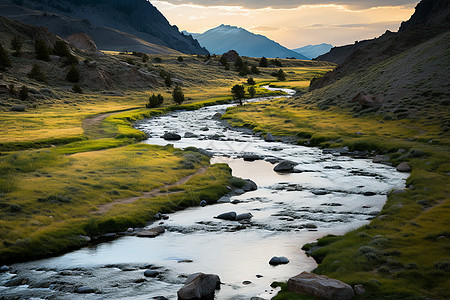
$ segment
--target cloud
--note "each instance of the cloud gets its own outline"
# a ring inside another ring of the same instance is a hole
[[[186,0],[157,0],[160,2],[168,2],[177,5],[185,4],[207,6],[239,6],[252,9],[270,8],[277,9],[283,9],[296,8],[305,5],[340,5],[345,6],[350,9],[367,9],[375,7],[395,6],[414,7],[420,0],[340,0],[276,0],[278,1],[270,0]]]
[[[255,26],[248,29],[250,29],[251,30],[261,32],[273,31],[277,31],[281,29],[281,27],[279,26]]]

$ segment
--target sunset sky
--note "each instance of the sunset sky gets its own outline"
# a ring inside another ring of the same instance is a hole
[[[401,21],[407,20],[413,13],[418,0],[296,0],[269,1],[265,0],[187,0],[161,0],[155,1],[149,1],[162,12],[172,25],[177,25],[180,30],[196,33],[200,33],[223,24],[238,26],[255,33],[264,35],[291,49],[311,44],[329,43],[335,46],[344,45],[359,40],[377,37],[387,30],[397,31]]]

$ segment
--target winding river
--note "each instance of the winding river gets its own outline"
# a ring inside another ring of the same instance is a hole
[[[223,284],[220,291],[216,292],[216,299],[270,299],[278,292],[269,286],[274,281],[283,281],[304,271],[311,271],[316,265],[313,259],[305,255],[301,248],[305,244],[327,234],[342,234],[368,223],[382,208],[389,190],[403,187],[407,176],[388,166],[373,163],[368,159],[358,159],[325,152],[319,149],[278,142],[268,143],[258,136],[242,130],[234,130],[213,116],[218,113],[224,113],[229,104],[202,108],[196,111],[178,111],[167,115],[141,121],[134,125],[150,135],[145,143],[163,145],[169,143],[160,137],[166,132],[175,132],[183,136],[188,132],[189,137],[172,143],[179,148],[191,146],[205,149],[214,154],[211,163],[228,163],[232,169],[234,176],[252,179],[258,186],[258,190],[222,198],[218,204],[191,208],[172,214],[163,223],[167,230],[164,234],[152,239],[127,236],[79,250],[57,257],[12,265],[12,273],[0,273],[0,294],[4,296],[40,299],[176,299],[176,292],[182,286],[187,275],[198,272],[218,274]],[[253,214],[252,220],[241,223],[216,219],[212,217],[228,211]],[[274,164],[282,160],[297,162],[296,173],[280,174],[273,171]],[[272,256],[286,256],[290,261],[287,265],[270,266],[268,262]],[[156,278],[145,278],[143,274],[147,268],[155,268],[161,274]],[[73,291],[80,286],[93,288],[97,294],[77,294]],[[257,154],[264,159],[253,161],[243,161],[243,154]]]

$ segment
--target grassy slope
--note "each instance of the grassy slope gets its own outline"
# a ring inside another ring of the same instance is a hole
[[[373,150],[380,154],[386,155],[394,165],[406,160],[412,167],[411,175],[408,179],[404,192],[390,194],[386,203],[379,216],[368,225],[351,232],[341,237],[326,237],[317,241],[320,248],[312,252],[312,256],[321,263],[314,272],[336,278],[351,284],[363,283],[368,293],[357,298],[366,299],[391,299],[431,297],[441,299],[449,298],[450,282],[449,272],[450,256],[449,230],[450,226],[450,188],[448,184],[450,168],[449,134],[443,130],[442,123],[433,117],[413,119],[385,120],[379,115],[365,115],[356,117],[353,112],[332,106],[325,110],[317,108],[313,99],[323,99],[324,95],[335,93],[350,86],[352,78],[343,78],[343,87],[338,83],[299,98],[273,101],[269,103],[248,105],[230,109],[225,116],[233,125],[250,127],[257,131],[268,132],[278,135],[293,135],[298,137],[300,143],[324,147],[338,147],[346,145],[351,149],[364,150]],[[447,106],[440,104],[441,99],[433,104],[432,111],[439,112],[440,119],[449,117]],[[279,295],[275,299],[297,299],[295,295],[285,292]],[[396,57],[391,60],[402,62],[402,57]],[[355,135],[356,131],[364,132],[364,135]],[[314,244],[304,247],[308,249],[318,244]],[[403,54],[403,58],[414,53]],[[405,148],[406,153],[397,152]],[[429,102],[428,95],[423,101]],[[395,66],[386,64],[390,69]]]
[[[3,80],[18,87],[26,84],[32,91],[31,97],[24,102],[8,94],[0,95],[0,121],[3,129],[0,133],[0,206],[0,263],[7,263],[60,253],[87,243],[83,236],[95,236],[142,225],[151,220],[157,211],[166,212],[198,204],[200,200],[214,201],[227,192],[225,187],[231,177],[230,170],[226,165],[210,165],[204,175],[194,175],[190,180],[174,189],[179,192],[151,198],[143,198],[130,204],[117,204],[104,214],[96,214],[97,206],[126,198],[140,195],[144,192],[176,182],[181,178],[195,173],[200,167],[209,165],[208,159],[194,151],[180,151],[173,148],[134,144],[145,138],[145,134],[130,127],[134,121],[146,117],[163,114],[176,109],[197,109],[203,106],[230,101],[229,91],[232,85],[247,80],[233,71],[226,71],[218,62],[218,57],[212,59],[210,64],[204,64],[204,57],[184,56],[183,62],[178,61],[178,56],[159,56],[162,62],[156,62],[158,56],[154,55],[145,63],[132,54],[118,54],[95,57],[76,51],[79,58],[81,75],[92,76],[82,59],[95,60],[105,70],[112,72],[107,79],[114,82],[114,90],[93,89],[91,85],[80,82],[85,94],[76,94],[70,91],[71,86],[64,79],[66,67],[59,63],[36,61],[31,53],[32,48],[27,41],[24,50],[26,54],[19,57],[11,57],[13,66],[3,73]],[[127,72],[119,61],[131,61],[139,68],[143,68],[156,75],[151,85],[145,85],[138,77],[123,81],[114,74]],[[172,88],[165,87],[163,80],[158,74],[162,70],[171,73],[173,78],[181,82],[187,99],[183,105],[176,105],[170,100]],[[48,83],[37,82],[25,76],[33,63],[38,63],[47,75]],[[154,109],[143,109],[150,93],[162,93],[166,100],[163,107]],[[315,65],[322,70],[326,64],[285,60],[285,64],[294,72],[309,66],[312,73]],[[273,78],[269,75],[277,68],[265,68],[255,79],[268,81]],[[83,120],[107,113],[107,117],[87,128]],[[10,107],[16,104],[26,104],[26,112],[11,112]],[[277,94],[257,88],[258,95]]]

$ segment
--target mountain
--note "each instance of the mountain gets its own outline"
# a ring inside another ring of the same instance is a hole
[[[314,45],[309,45],[302,47],[294,49],[291,50],[297,52],[299,53],[310,59],[312,59],[328,52],[333,48],[333,45],[324,43],[320,44]]]
[[[425,117],[433,124],[440,124],[445,132],[450,129],[450,120],[448,113],[450,79],[448,75],[450,71],[450,53],[447,48],[450,43],[450,2],[446,0],[422,0],[416,7],[415,12],[409,21],[403,23],[399,31],[395,33],[389,31],[377,38],[342,47],[333,48],[330,52],[317,58],[317,60],[327,60],[341,63],[336,69],[322,77],[314,80],[310,87],[310,96],[308,102],[313,103],[324,109],[331,106],[336,106],[354,111],[356,114],[373,113],[389,118],[395,119]]]
[[[257,35],[239,27],[222,24],[201,34],[189,34],[198,40],[200,44],[214,54],[222,54],[230,50],[236,50],[241,56],[256,57],[282,58],[291,57],[299,59],[307,60],[308,58],[294,51],[290,50],[276,42],[262,35]]]
[[[35,26],[44,26],[54,33],[64,37],[81,32],[91,35],[101,50],[117,50],[140,51],[150,53],[169,53],[171,48],[177,53],[198,54],[207,55],[208,51],[200,46],[196,40],[179,32],[177,26],[171,26],[164,16],[149,2],[145,0],[63,0],[56,1],[52,0],[44,0],[16,1],[0,0],[0,15],[9,18],[17,20]]]

